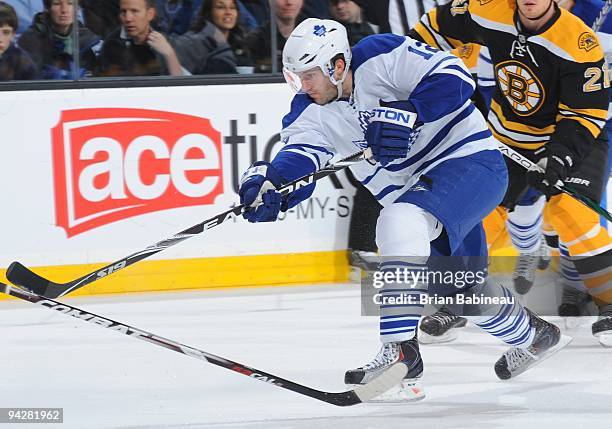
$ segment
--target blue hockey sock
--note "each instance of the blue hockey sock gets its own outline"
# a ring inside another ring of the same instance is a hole
[[[502,290],[499,295],[507,298],[513,304],[501,304],[491,307],[485,312],[489,315],[474,316],[470,320],[481,328],[509,345],[521,348],[526,348],[530,346],[534,337],[536,331],[532,328],[529,315],[523,306],[513,296],[507,289],[502,286],[496,286]]]

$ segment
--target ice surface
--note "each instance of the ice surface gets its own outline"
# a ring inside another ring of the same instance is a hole
[[[343,409],[262,383],[204,362],[29,304],[11,300],[0,302],[0,326],[3,368],[0,378],[0,407],[64,407],[64,424],[48,427],[75,428],[352,428],[535,428],[610,427],[612,420],[612,349],[603,349],[590,334],[590,317],[568,333],[576,338],[568,348],[514,380],[502,382],[494,374],[492,365],[507,347],[472,325],[464,330],[456,343],[424,346],[426,400],[411,404],[363,404]],[[379,349],[376,317],[361,317],[358,285],[321,285],[213,292],[187,292],[98,297],[62,298],[68,303],[236,361],[323,390],[344,391],[343,372],[369,361]]]

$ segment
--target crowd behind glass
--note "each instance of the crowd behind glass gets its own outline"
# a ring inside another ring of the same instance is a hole
[[[268,74],[282,71],[281,54],[285,41],[295,26],[308,17],[332,18],[342,22],[347,26],[352,44],[375,31],[375,27],[363,20],[361,7],[351,0],[5,0],[0,2],[0,82],[30,80],[81,80],[110,77],[158,76],[188,76],[230,74]]]

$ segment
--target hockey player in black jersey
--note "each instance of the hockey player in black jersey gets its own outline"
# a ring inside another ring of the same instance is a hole
[[[607,140],[600,134],[607,117],[609,79],[603,51],[595,34],[580,19],[561,9],[551,0],[455,0],[450,4],[436,8],[424,16],[411,35],[441,49],[449,50],[462,43],[473,42],[488,47],[494,69],[496,86],[487,120],[495,138],[545,167],[545,174],[527,174],[523,168],[509,161],[510,184],[502,205],[508,211],[519,205],[529,205],[528,198],[537,199],[543,194],[546,198],[544,213],[567,248],[581,278],[600,307],[600,319],[592,326],[593,334],[605,345],[612,345],[612,243],[606,230],[601,227],[598,216],[567,195],[560,193],[554,185],[560,180],[568,182],[580,193],[599,202],[606,178]]]

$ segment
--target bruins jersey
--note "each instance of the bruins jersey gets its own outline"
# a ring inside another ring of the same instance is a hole
[[[521,28],[515,0],[456,0],[436,8],[423,16],[410,35],[440,49],[450,50],[470,41],[489,48],[497,83],[487,120],[491,130],[498,140],[508,145],[529,150],[538,149],[552,139],[568,146],[582,159],[589,153],[607,118],[609,78],[603,51],[596,36],[580,19],[556,6],[554,16],[535,35]]]

